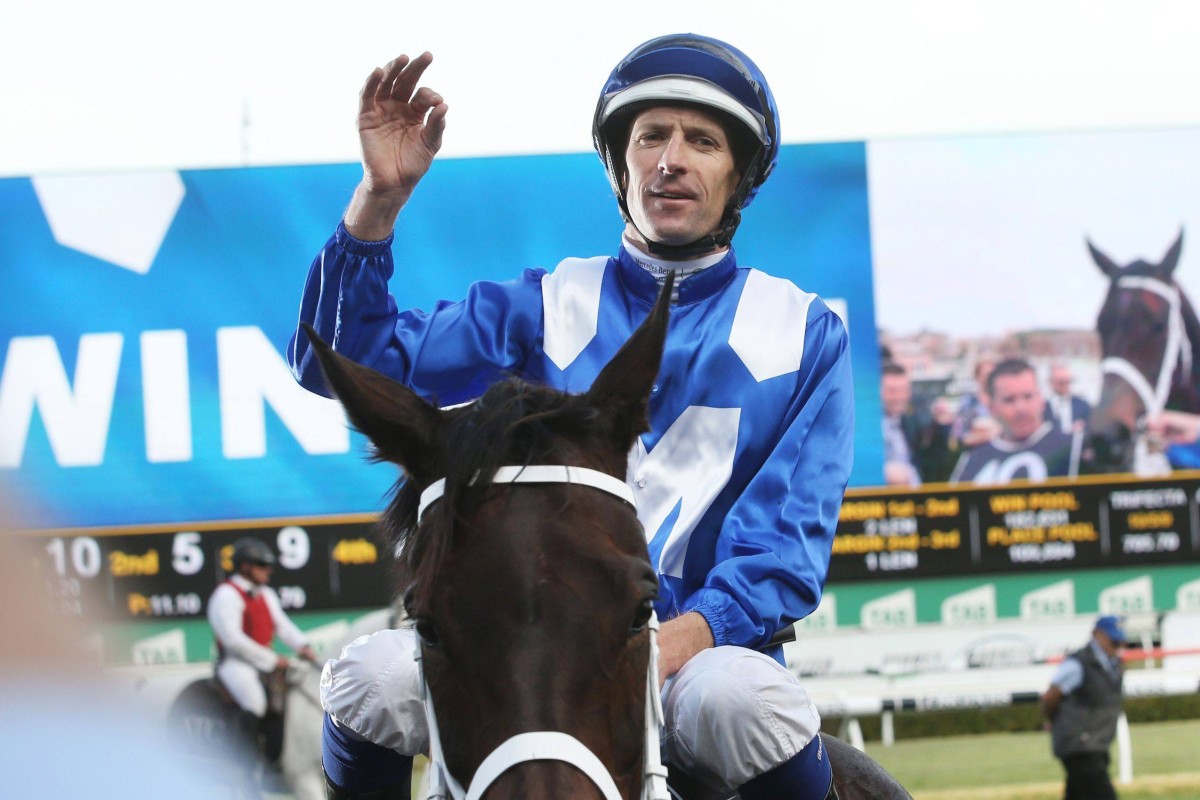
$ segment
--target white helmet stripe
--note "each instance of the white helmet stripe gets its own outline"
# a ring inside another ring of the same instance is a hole
[[[723,90],[708,81],[684,75],[673,75],[651,78],[634,84],[607,97],[599,121],[601,126],[618,110],[634,103],[645,101],[657,101],[693,103],[712,107],[725,112],[742,122],[753,131],[761,143],[766,144],[769,138],[764,118],[739,102]]]

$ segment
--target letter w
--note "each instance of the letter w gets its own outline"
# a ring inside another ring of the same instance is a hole
[[[103,463],[123,342],[121,333],[81,335],[72,387],[54,339],[48,336],[14,337],[10,343],[0,383],[0,468],[18,468],[22,461],[34,410],[38,409],[57,463],[61,466],[93,466]]]

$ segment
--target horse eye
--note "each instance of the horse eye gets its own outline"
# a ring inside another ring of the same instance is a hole
[[[634,615],[631,628],[631,633],[636,634],[644,630],[647,626],[654,609],[652,600],[648,599],[640,604]]]
[[[440,646],[440,638],[436,628],[431,621],[426,618],[418,618],[415,623],[415,629],[417,634],[425,645],[432,647]]]
[[[406,615],[410,617],[414,617],[413,608],[413,603],[415,595],[415,583],[411,583],[404,591],[402,600],[402,604]]]

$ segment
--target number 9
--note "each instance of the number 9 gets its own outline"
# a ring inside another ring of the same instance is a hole
[[[303,528],[296,526],[290,526],[282,529],[277,536],[277,545],[279,552],[279,564],[288,569],[298,569],[303,567],[308,563],[311,550],[309,537]]]

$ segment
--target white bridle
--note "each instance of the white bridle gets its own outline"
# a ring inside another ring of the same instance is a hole
[[[1146,290],[1163,297],[1169,304],[1167,339],[1159,372],[1153,386],[1145,374],[1126,359],[1113,357],[1106,358],[1101,361],[1101,372],[1105,375],[1112,374],[1124,380],[1135,391],[1142,403],[1147,417],[1159,414],[1165,407],[1170,391],[1172,376],[1177,366],[1182,365],[1185,374],[1190,373],[1192,365],[1192,352],[1191,343],[1187,338],[1181,307],[1181,296],[1178,288],[1158,279],[1142,276],[1124,276],[1116,280],[1116,286]]]
[[[445,763],[434,706],[424,672],[420,637],[413,637],[430,740],[430,779],[429,800],[478,800],[499,776],[514,765],[532,760],[553,760],[571,764],[590,778],[607,800],[622,800],[612,776],[597,756],[575,737],[559,731],[537,731],[518,734],[505,741],[483,760],[466,791],[450,773]],[[656,638],[659,624],[653,611],[649,621],[649,653],[646,686],[646,703],[644,779],[641,800],[670,800],[666,785],[666,768],[662,765],[659,744],[659,729],[663,722],[663,711],[658,690],[658,652]],[[610,493],[636,507],[633,492],[623,481],[596,470],[558,465],[508,466],[498,468],[492,483],[562,483],[586,486]],[[420,495],[418,522],[429,506],[445,493],[445,479],[430,484]]]

